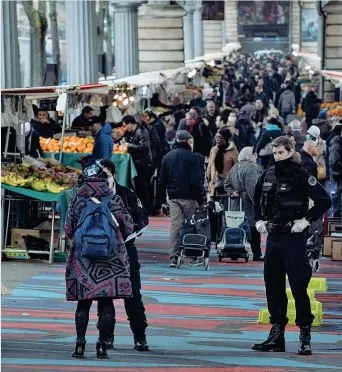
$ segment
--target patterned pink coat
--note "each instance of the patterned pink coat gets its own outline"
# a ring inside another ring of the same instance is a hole
[[[110,205],[110,209],[120,225],[116,235],[116,248],[113,254],[108,261],[90,261],[81,256],[75,249],[74,245],[72,245],[66,266],[66,299],[69,301],[75,301],[89,299],[95,299],[107,297],[114,298],[124,298],[131,297],[132,290],[129,275],[129,264],[124,239],[133,232],[133,221],[131,216],[127,212],[121,199],[118,195],[113,195]],[[64,229],[67,238],[71,240],[73,239],[77,223],[86,205],[86,199],[90,197],[95,197],[100,200],[104,196],[111,195],[107,182],[89,182],[83,184],[78,190],[76,195],[71,201],[67,215]]]

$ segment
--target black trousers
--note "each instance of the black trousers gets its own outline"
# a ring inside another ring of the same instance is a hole
[[[138,259],[138,254],[137,249],[134,242],[128,242],[126,246],[129,258],[130,264],[130,278],[132,287],[133,297],[124,300],[125,309],[132,332],[136,340],[145,340],[145,331],[148,326],[145,313],[145,309],[144,305],[142,301],[141,289],[140,266]]]
[[[261,238],[260,234],[257,230],[255,226],[250,226],[251,232],[251,249],[253,254],[253,258],[258,258],[262,256],[261,247]]]
[[[112,299],[110,298],[99,298],[98,301],[98,318],[99,340],[104,342],[108,340],[110,336],[110,331],[113,327],[115,312]],[[84,339],[85,337],[89,320],[89,314],[92,303],[91,299],[77,301],[78,303],[75,315],[76,330],[78,339]]]
[[[296,312],[296,325],[303,326],[311,325],[314,317],[311,311],[310,300],[307,294],[307,288],[312,275],[312,269],[309,263],[308,257],[305,245],[304,233],[279,233],[269,235],[267,240],[266,247],[264,270],[264,276],[268,306],[271,324],[278,324],[282,326],[286,325],[288,321],[287,315],[287,307],[288,301],[286,293],[286,273],[288,276],[289,282],[295,302]]]
[[[146,210],[149,210],[149,199],[150,201],[149,192],[149,179],[148,168],[147,166],[145,170],[139,169],[137,167],[137,171],[138,175],[134,178],[135,188],[135,192],[141,201]]]
[[[136,247],[133,241],[129,241],[126,245],[127,252],[129,257],[130,265],[130,277],[132,288],[133,296],[130,298],[124,299],[124,303],[125,309],[131,329],[135,339],[139,341],[145,340],[145,331],[148,326],[145,313],[145,309],[144,305],[142,301],[141,289],[140,268],[140,264],[138,260],[138,255]],[[108,336],[107,340],[113,336],[116,322],[115,317],[115,311],[113,317],[113,323],[110,329],[110,336]],[[112,306],[114,310],[113,302]]]

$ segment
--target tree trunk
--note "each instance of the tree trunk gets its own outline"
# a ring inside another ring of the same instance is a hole
[[[106,64],[106,75],[112,75],[113,71],[113,57],[112,36],[112,28],[111,15],[109,9],[109,2],[106,2],[105,14],[106,20],[106,27],[104,37],[105,42]]]
[[[61,72],[60,59],[60,49],[59,40],[58,25],[57,20],[56,1],[54,0],[50,0],[50,15],[49,13],[51,25],[52,47],[52,51],[53,63],[57,64],[57,81],[59,82],[61,77],[60,70]]]
[[[46,13],[47,13],[46,8],[46,1],[44,0],[40,0],[38,3],[38,18],[40,22],[40,27],[38,28],[39,32],[39,44],[40,49],[39,51],[40,59],[40,63],[39,70],[40,68],[41,80],[43,84],[46,70],[46,37],[48,26],[47,18]]]
[[[32,86],[42,86],[44,79],[46,65],[46,61],[45,40],[47,28],[46,9],[46,5],[44,1],[39,1],[38,10],[34,9],[33,5],[33,1],[23,1],[23,5],[28,18],[30,23],[30,34],[31,38],[30,42],[31,56],[30,64],[31,68],[31,82]]]

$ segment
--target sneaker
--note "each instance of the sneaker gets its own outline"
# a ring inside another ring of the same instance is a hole
[[[261,257],[253,257],[253,261],[262,261],[263,262],[264,261],[264,257],[260,256]]]
[[[217,249],[222,250],[224,249],[224,242],[222,241],[217,244]]]
[[[170,267],[177,267],[177,265],[178,257],[171,257],[170,260]]]
[[[204,264],[204,262],[203,258],[197,257],[199,258],[192,258],[190,262],[189,263],[190,266],[199,266]]]

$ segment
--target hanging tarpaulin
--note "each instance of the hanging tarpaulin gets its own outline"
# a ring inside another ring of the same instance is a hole
[[[305,52],[301,51],[294,51],[293,54],[295,57],[300,59],[300,61],[299,65],[300,69],[304,71],[304,70],[308,71],[312,74],[315,72],[320,70],[321,66],[321,57],[314,53]]]
[[[334,83],[337,87],[341,87],[342,83],[342,72],[338,71],[323,70],[319,72],[321,73],[320,74]]]

